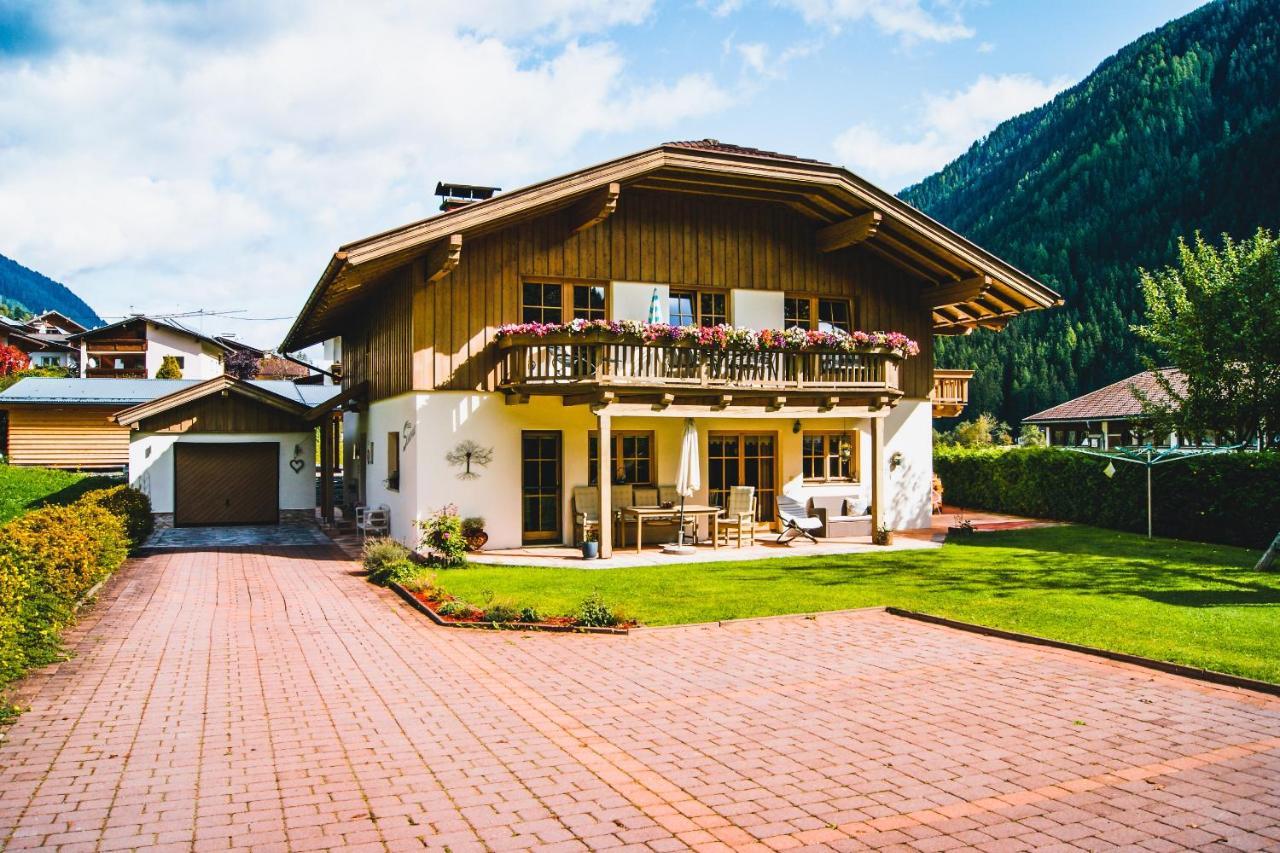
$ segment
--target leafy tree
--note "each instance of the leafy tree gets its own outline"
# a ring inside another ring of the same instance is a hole
[[[1263,430],[1280,430],[1280,240],[1261,228],[1254,236],[1238,244],[1225,234],[1220,250],[1197,234],[1193,246],[1179,241],[1177,265],[1152,273],[1141,271],[1141,285],[1146,307],[1146,323],[1133,328],[1166,362],[1180,369],[1186,386],[1173,382],[1165,372],[1155,376],[1168,401],[1143,400],[1144,409],[1160,423],[1188,435],[1214,433],[1239,441],[1251,441]],[[1158,366],[1154,358],[1145,359],[1150,369]]]
[[[30,358],[15,346],[7,344],[0,347],[0,378],[26,370],[30,365]]]
[[[259,359],[247,350],[235,350],[227,355],[224,362],[224,372],[238,379],[247,380],[255,378],[259,371]]]
[[[183,375],[176,356],[168,355],[163,356],[161,367],[157,371],[155,379],[181,379]]]
[[[1035,423],[1023,423],[1019,433],[1018,444],[1022,446],[1045,446],[1046,443],[1043,431]]]
[[[984,412],[972,420],[960,423],[945,437],[941,444],[965,447],[987,447],[999,445],[1006,446],[1012,444],[1012,435],[1008,425],[997,420],[992,414]]]

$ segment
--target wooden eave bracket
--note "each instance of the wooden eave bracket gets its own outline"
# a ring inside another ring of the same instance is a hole
[[[987,275],[977,275],[949,284],[925,289],[921,294],[920,300],[923,306],[932,309],[936,309],[970,301],[987,293],[994,286],[991,277]]]
[[[460,261],[463,237],[461,233],[449,235],[433,246],[427,253],[424,263],[424,281],[429,284],[443,279],[457,267]]]
[[[665,410],[675,401],[675,395],[671,393],[663,393],[657,402],[653,404],[653,411],[660,412]]]
[[[569,217],[571,235],[585,230],[605,220],[616,211],[620,194],[620,183],[613,182],[589,193],[570,208]]]
[[[823,227],[817,231],[816,240],[818,250],[822,252],[831,252],[858,244],[875,236],[883,219],[883,214],[873,210],[855,217]]]

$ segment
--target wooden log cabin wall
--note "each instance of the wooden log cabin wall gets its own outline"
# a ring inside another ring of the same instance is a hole
[[[602,283],[617,281],[723,288],[743,288],[848,297],[853,303],[855,329],[901,331],[921,343],[921,354],[903,363],[902,380],[906,397],[925,398],[932,389],[932,332],[929,313],[919,309],[920,281],[864,248],[819,253],[814,238],[820,224],[781,204],[625,188],[615,215],[574,234],[567,210],[537,217],[483,235],[466,237],[457,269],[438,282],[426,282],[420,261],[397,269],[373,284],[373,295],[350,317],[343,342],[345,382],[369,381],[372,401],[409,390],[494,390],[497,380],[494,335],[499,325],[521,321],[521,282],[531,278]]]

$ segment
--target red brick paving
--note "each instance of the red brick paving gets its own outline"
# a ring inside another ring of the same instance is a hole
[[[76,639],[78,657],[30,683],[32,706],[0,744],[0,845],[10,849],[452,849],[915,849],[1280,849],[1280,701],[1063,652],[972,635],[870,612],[638,632],[629,638],[444,631],[358,577],[336,550],[285,549],[271,554],[233,551],[165,554],[130,563]]]

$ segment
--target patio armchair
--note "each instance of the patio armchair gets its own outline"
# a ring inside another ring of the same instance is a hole
[[[871,518],[869,514],[859,514],[854,510],[859,498],[855,496],[837,495],[812,496],[810,503],[812,515],[820,519],[822,525],[816,535],[825,538],[861,537],[871,535]]]
[[[756,503],[755,488],[751,486],[733,486],[730,490],[724,513],[713,520],[713,534],[715,543],[719,544],[721,535],[724,535],[724,544],[728,545],[730,532],[734,534],[737,548],[742,548],[744,533],[748,536],[750,544],[754,545],[754,536],[756,520]]]
[[[818,518],[810,515],[805,505],[795,498],[784,495],[778,495],[775,500],[777,515],[783,527],[776,541],[780,543],[788,543],[798,537],[802,536],[817,544],[814,531],[821,529],[822,521]]]
[[[362,542],[367,539],[369,535],[386,536],[390,535],[389,514],[389,507],[382,505],[375,507],[369,507],[357,506],[356,511],[356,530]]]
[[[573,490],[573,510],[575,545],[580,544],[588,532],[593,531],[599,535],[600,521],[599,491],[596,487],[576,486]]]

